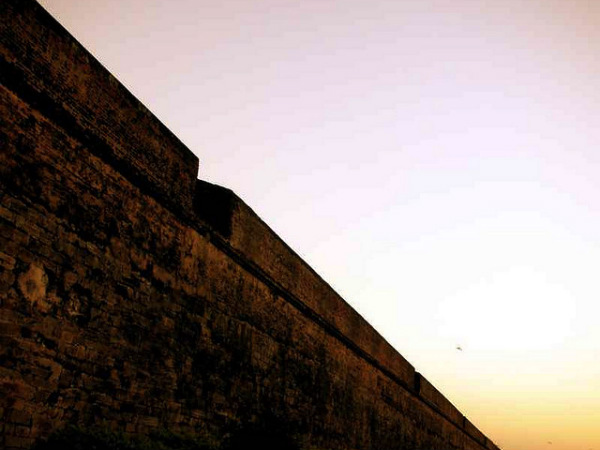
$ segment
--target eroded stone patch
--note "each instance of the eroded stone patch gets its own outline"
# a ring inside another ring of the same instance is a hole
[[[46,291],[48,283],[48,277],[44,270],[43,266],[36,263],[31,263],[28,270],[20,275],[18,278],[18,285],[23,296],[33,304],[36,304],[42,302],[46,296]]]

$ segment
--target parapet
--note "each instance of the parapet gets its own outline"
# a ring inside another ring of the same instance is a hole
[[[183,208],[190,208],[198,170],[198,159],[145,107],[92,56],[57,22],[34,1],[5,0],[0,3],[0,16],[8,18],[0,23],[0,71],[3,83],[58,122],[103,159],[110,162],[154,195]]]
[[[213,230],[221,236],[234,257],[267,282],[287,300],[310,316],[330,333],[360,356],[387,373],[403,386],[412,390],[415,373],[414,368],[361,316],[340,296],[266,224],[258,215],[231,190],[199,180],[196,194],[195,207],[198,216],[211,225]]]

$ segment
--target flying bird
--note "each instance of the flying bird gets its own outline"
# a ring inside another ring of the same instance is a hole
[[[456,349],[460,351],[463,351],[462,347],[458,345],[457,347],[456,345]]]

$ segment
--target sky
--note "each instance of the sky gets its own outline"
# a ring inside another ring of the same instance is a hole
[[[199,178],[231,188],[400,352],[503,450],[600,450],[600,150],[600,2],[596,0],[369,0],[126,0],[44,0],[40,3],[200,158]]]

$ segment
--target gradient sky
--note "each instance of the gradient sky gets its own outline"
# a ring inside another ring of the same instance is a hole
[[[418,1],[346,0],[42,0],[44,6],[200,158],[200,178],[229,187],[241,197],[395,347],[503,450],[600,450],[600,136],[600,0],[422,0]]]

